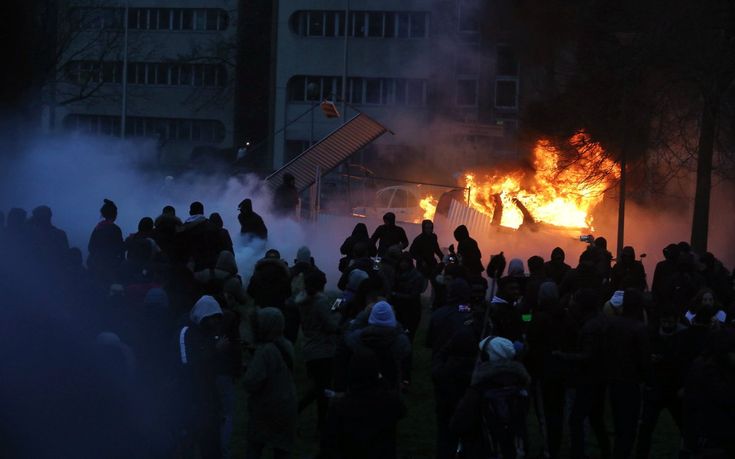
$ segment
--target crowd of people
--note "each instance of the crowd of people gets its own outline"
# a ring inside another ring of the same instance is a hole
[[[247,393],[246,459],[258,459],[269,449],[275,458],[295,457],[299,413],[316,403],[319,458],[397,458],[397,426],[406,413],[414,377],[413,354],[419,345],[430,348],[435,410],[436,458],[561,457],[564,436],[568,436],[570,458],[588,458],[591,434],[602,458],[652,457],[652,437],[662,410],[669,412],[681,434],[681,457],[735,457],[735,353],[733,276],[712,253],[697,253],[685,242],[667,245],[650,281],[633,248],[627,246],[615,260],[602,237],[590,241],[573,268],[560,247],[524,260],[493,254],[485,266],[480,248],[465,225],[456,228],[451,246],[442,250],[432,222],[426,219],[412,242],[390,212],[372,233],[360,222],[340,247],[338,293],[325,293],[327,278],[307,246],[301,247],[290,264],[276,248],[268,248],[250,276],[241,276],[235,257],[232,237],[217,212],[206,216],[204,204],[193,201],[185,218],[169,205],[157,217],[142,217],[135,232],[126,237],[117,223],[116,203],[105,198],[89,240],[85,265],[81,250],[70,246],[65,232],[53,226],[51,208],[39,206],[28,216],[24,209],[12,208],[0,226],[1,273],[19,303],[62,305],[84,322],[93,347],[92,367],[84,377],[102,386],[93,411],[98,449],[88,457],[188,458],[195,450],[202,459],[230,458],[238,385]],[[248,198],[239,205],[240,238],[268,240],[268,229]],[[295,386],[294,366],[304,363],[309,387]],[[30,275],[43,288],[23,289]],[[529,436],[529,424],[537,423],[541,438]]]

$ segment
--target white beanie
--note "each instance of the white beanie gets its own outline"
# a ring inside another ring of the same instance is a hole
[[[199,325],[204,318],[220,314],[221,316],[222,312],[221,307],[215,298],[211,296],[205,295],[200,298],[195,304],[190,314],[190,320],[196,324]]]
[[[514,358],[516,353],[513,343],[508,339],[500,337],[487,337],[479,343],[480,350],[487,353],[488,357],[491,362],[496,362],[502,360],[509,360]]]

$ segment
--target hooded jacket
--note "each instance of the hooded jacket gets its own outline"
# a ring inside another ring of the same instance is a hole
[[[241,226],[241,234],[246,235],[264,240],[267,240],[268,236],[268,230],[261,216],[252,210],[252,203],[247,200],[240,205],[240,212],[238,215],[238,220]]]
[[[281,312],[274,308],[268,307],[257,310],[255,322],[258,345],[243,379],[244,387],[248,394],[248,419],[246,436],[247,440],[286,450],[291,450],[295,447],[297,420],[297,403],[296,391],[290,368],[293,358],[293,347],[283,336],[285,321]]]
[[[286,264],[282,260],[264,258],[257,262],[246,292],[254,299],[256,306],[265,307],[269,306],[283,309],[287,300],[292,294],[291,287],[290,272]]]
[[[484,269],[482,262],[482,254],[476,241],[470,237],[468,229],[465,225],[461,225],[455,229],[454,236],[458,243],[457,249],[457,253],[460,258],[462,267],[463,265],[470,275],[478,275],[482,273]]]
[[[302,356],[306,362],[313,360],[331,358],[335,356],[338,326],[338,318],[331,312],[331,304],[328,297],[320,292],[313,296],[307,296],[297,303],[299,309],[303,339],[302,344]]]
[[[377,251],[377,255],[383,257],[387,254],[388,249],[398,244],[402,244],[402,249],[406,248],[409,244],[407,236],[403,228],[395,224],[395,215],[387,223],[379,226],[371,236],[370,241],[373,246],[378,242]]]

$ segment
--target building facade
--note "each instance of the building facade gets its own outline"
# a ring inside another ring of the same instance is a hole
[[[278,3],[274,120],[277,133],[273,145],[273,168],[278,168],[359,111],[369,114],[394,132],[378,140],[374,148],[389,155],[380,155],[387,161],[405,162],[407,155],[428,156],[454,169],[462,168],[465,164],[482,162],[493,155],[513,153],[513,139],[517,122],[520,69],[511,47],[503,43],[501,35],[484,33],[481,18],[487,11],[480,0],[284,0]],[[325,99],[334,101],[338,108],[345,111],[343,119],[327,119],[314,105]]]
[[[186,164],[200,151],[233,147],[233,90],[235,75],[234,62],[237,13],[237,0],[134,0],[111,2],[103,0],[85,1],[71,1],[59,15],[59,48],[63,50],[56,80],[49,85],[52,93],[48,124],[51,129],[116,136],[152,138],[157,142],[160,160],[166,164]]]

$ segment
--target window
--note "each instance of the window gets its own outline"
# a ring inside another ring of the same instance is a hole
[[[425,105],[426,80],[416,79],[411,80],[388,78],[366,78],[352,77],[347,80],[347,100],[351,103],[359,104],[386,105],[392,104],[401,105]],[[303,102],[329,99],[333,100],[341,95],[342,89],[342,76],[307,76],[299,75],[291,78],[288,83],[287,88],[288,100],[296,102]],[[310,97],[310,89],[314,91]]]
[[[477,106],[478,79],[463,78],[457,80],[457,105],[462,106]]]
[[[393,197],[395,190],[393,189],[389,189],[379,193],[376,197],[376,206],[380,208],[389,208],[391,205],[391,201]]]
[[[404,208],[408,207],[408,193],[404,190],[400,189],[396,189],[391,204],[391,208]]]
[[[365,96],[365,104],[381,104],[381,79],[371,78],[365,80],[366,93]]]
[[[141,137],[159,137],[170,140],[222,142],[225,136],[225,129],[223,124],[217,120],[185,119],[169,118],[134,117],[126,117],[126,135]],[[119,136],[121,125],[119,116],[71,114],[65,117],[62,123],[65,130],[106,135]]]
[[[513,50],[509,45],[498,45],[496,50],[497,54],[497,75],[502,76],[518,76],[518,63]]]
[[[363,79],[359,78],[350,78],[349,81],[350,88],[350,92],[349,101],[355,104],[361,104],[363,101]]]
[[[517,80],[509,79],[511,80],[502,80],[496,80],[495,91],[495,106],[499,108],[517,108],[517,88],[518,84]]]
[[[350,36],[357,37],[384,38],[428,38],[429,12],[398,12],[376,11],[351,11],[347,23],[347,32]],[[307,11],[297,11],[290,17],[289,22],[292,31],[301,36],[324,37],[335,37],[344,36],[345,30],[344,11],[338,10],[311,10]]]
[[[128,84],[171,85],[213,87],[222,88],[228,84],[226,67],[222,64],[155,63],[154,63],[128,62]],[[84,84],[92,82],[115,83],[122,83],[122,62],[71,61],[66,67],[65,74],[67,81],[79,84]]]

